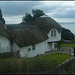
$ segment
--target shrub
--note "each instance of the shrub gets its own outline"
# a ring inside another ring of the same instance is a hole
[[[13,57],[13,53],[11,52],[6,52],[4,53],[0,53],[0,58],[9,58]]]
[[[20,71],[20,63],[18,59],[13,58],[10,58],[6,59],[2,59],[4,60],[0,59],[0,73],[19,73]]]

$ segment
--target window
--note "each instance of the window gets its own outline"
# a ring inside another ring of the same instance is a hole
[[[51,37],[56,36],[56,32],[57,31],[53,30],[51,32]]]
[[[54,29],[54,36],[56,36],[56,31]]]
[[[32,50],[35,50],[35,45],[36,44],[32,45]]]
[[[51,32],[51,37],[53,37],[53,29]]]
[[[28,48],[28,51],[31,51],[31,48]]]
[[[0,43],[0,49],[1,47],[1,41]]]

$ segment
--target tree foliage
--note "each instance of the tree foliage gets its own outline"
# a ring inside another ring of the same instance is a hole
[[[61,38],[63,38],[65,40],[73,40],[74,38],[74,34],[68,29],[62,28],[62,33]]]
[[[2,15],[2,12],[0,8],[0,19],[5,25],[5,21]]]
[[[26,13],[22,20],[23,21],[27,22],[28,21],[33,21],[37,19],[39,17],[45,14],[42,10],[38,9],[34,10],[33,8],[32,11],[32,17],[31,14],[27,13]]]
[[[34,10],[32,8],[32,12],[34,20],[41,16],[45,14],[42,10],[38,9]]]
[[[24,21],[28,22],[26,21],[32,21],[32,17],[31,14],[28,13],[27,12],[23,18],[23,22]]]

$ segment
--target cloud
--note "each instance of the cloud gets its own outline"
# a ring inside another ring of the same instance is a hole
[[[75,22],[75,18],[52,18],[55,20],[60,23],[61,22]]]
[[[6,23],[11,23],[9,22],[13,23],[11,22],[16,23],[17,22],[17,24],[20,20],[21,21],[23,15],[27,12],[30,13],[32,13],[32,9],[41,9],[42,10],[49,16],[56,19],[60,19],[60,21],[66,21],[64,20],[68,21],[72,20],[71,21],[73,20],[74,21],[73,19],[75,19],[75,1],[0,1],[0,5],[2,10],[3,16],[6,21]],[[17,20],[16,22],[11,20],[15,20],[13,19]],[[19,17],[20,15],[21,17]]]
[[[73,1],[74,2],[68,1],[63,2],[65,1],[55,1],[57,2],[53,1],[46,1],[48,2],[44,1],[43,2],[42,1],[40,5],[33,6],[33,8],[37,9],[36,8],[42,9],[46,12],[45,13],[52,17],[59,18],[75,18],[74,14],[75,12],[75,2]]]
[[[33,1],[35,2],[27,1],[7,1],[5,2],[0,2],[0,4],[3,14],[7,16],[11,16],[22,15],[26,13],[27,12],[31,13],[33,11],[31,11],[33,4],[34,6],[38,3],[40,2],[35,3],[37,2]]]
[[[23,15],[21,15],[19,16],[7,17],[6,18],[5,16],[6,24],[17,24],[22,22],[22,19]]]

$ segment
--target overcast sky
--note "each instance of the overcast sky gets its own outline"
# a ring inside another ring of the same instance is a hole
[[[75,22],[75,1],[52,1],[54,2],[50,1],[0,1],[0,8],[2,9],[2,13],[4,18],[6,22],[6,24],[14,24],[22,22],[22,18],[26,12],[31,13],[32,11],[32,9],[40,9],[44,11],[47,15],[54,19],[58,22]]]

